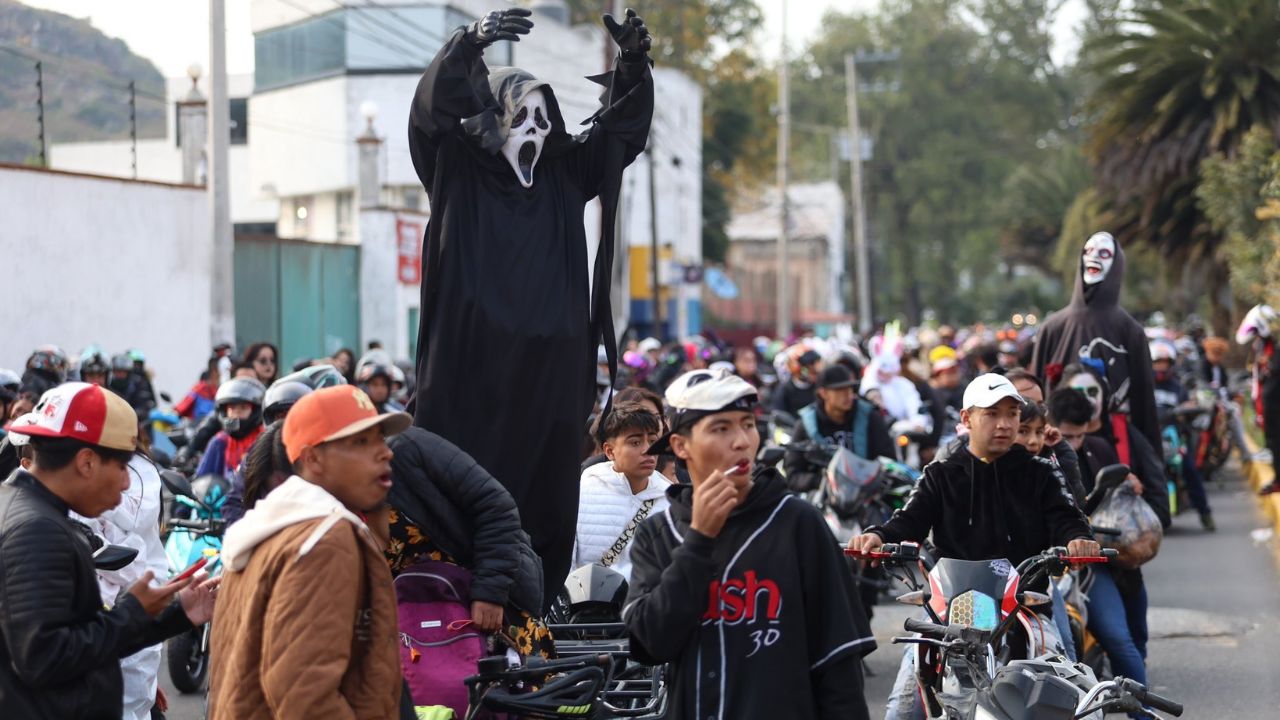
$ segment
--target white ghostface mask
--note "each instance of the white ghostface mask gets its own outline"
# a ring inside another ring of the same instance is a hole
[[[1068,387],[1078,390],[1084,394],[1093,406],[1093,420],[1099,419],[1102,415],[1103,391],[1102,386],[1091,373],[1081,373],[1071,378],[1068,383]]]
[[[532,187],[534,168],[542,151],[544,142],[551,128],[544,91],[539,89],[530,93],[516,111],[502,152],[515,172],[519,181],[524,188]]]
[[[1083,282],[1088,285],[1096,284],[1105,279],[1113,264],[1115,253],[1115,241],[1111,234],[1104,232],[1099,232],[1090,237],[1084,246],[1083,257]]]

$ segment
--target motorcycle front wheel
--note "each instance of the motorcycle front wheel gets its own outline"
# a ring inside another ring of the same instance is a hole
[[[175,688],[184,695],[201,691],[208,672],[209,657],[202,649],[201,637],[204,627],[198,627],[169,639],[166,644],[167,663],[171,680]]]

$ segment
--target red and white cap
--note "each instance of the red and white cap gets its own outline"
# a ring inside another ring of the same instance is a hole
[[[136,451],[138,422],[136,412],[124,399],[112,392],[94,384],[78,382],[70,382],[51,389],[43,395],[33,411],[18,418],[5,427],[6,432],[33,437],[56,438],[72,438],[92,445],[115,450]]]

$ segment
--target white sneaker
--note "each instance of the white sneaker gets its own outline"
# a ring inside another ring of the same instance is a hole
[[[1273,456],[1270,450],[1264,448],[1254,453],[1249,459],[1250,462],[1265,463],[1273,463]]]

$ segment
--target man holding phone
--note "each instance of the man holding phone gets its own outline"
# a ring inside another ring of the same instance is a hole
[[[30,470],[18,469],[0,487],[0,717],[39,720],[122,717],[123,686],[120,659],[210,619],[217,582],[201,576],[152,587],[153,574],[148,570],[109,610],[104,610],[89,543],[67,517],[68,510],[93,519],[116,506],[129,483],[127,465],[136,448],[137,421],[135,412],[124,399],[94,384],[68,383],[47,391],[33,412],[6,426],[7,432],[29,436],[33,459]]]

